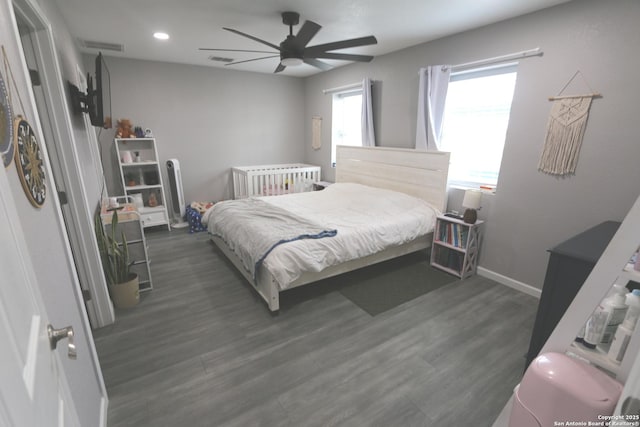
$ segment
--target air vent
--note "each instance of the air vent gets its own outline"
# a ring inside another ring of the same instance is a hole
[[[79,42],[82,47],[91,49],[112,51],[117,52],[124,52],[124,44],[118,44],[105,42],[93,41],[79,39]]]
[[[229,63],[233,62],[235,60],[232,58],[223,57],[215,56],[209,56],[208,59],[212,61],[222,62]]]

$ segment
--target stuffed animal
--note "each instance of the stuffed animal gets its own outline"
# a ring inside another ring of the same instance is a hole
[[[214,203],[212,202],[192,202],[190,206],[193,210],[197,211],[200,215],[203,215],[206,211],[208,209],[214,205]]]
[[[133,127],[129,119],[122,119],[118,121],[118,128],[116,134],[116,138],[135,138],[136,136],[134,132]]]

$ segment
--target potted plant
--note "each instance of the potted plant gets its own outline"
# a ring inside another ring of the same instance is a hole
[[[137,274],[130,271],[130,267],[132,264],[129,259],[129,255],[127,243],[124,232],[121,232],[121,243],[118,243],[116,237],[118,222],[118,217],[117,210],[113,210],[110,233],[106,233],[100,212],[96,215],[95,224],[95,230],[100,253],[101,259],[111,298],[117,308],[128,308],[137,305],[139,301],[139,283]]]

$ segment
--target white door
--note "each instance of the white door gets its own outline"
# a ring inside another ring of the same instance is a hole
[[[51,349],[47,331],[48,319],[25,244],[24,236],[4,168],[0,168],[0,371],[0,426],[80,426],[59,357],[69,357],[69,339],[59,340],[56,351]],[[52,325],[56,328],[74,325]]]
[[[52,5],[38,0],[0,0],[0,37],[4,64],[0,69],[7,90],[12,92],[11,101],[14,116],[19,114],[27,119],[35,132],[43,158],[47,196],[44,205],[37,209],[27,200],[14,162],[0,171],[0,340],[0,427],[9,426],[46,427],[60,425],[105,426],[108,400],[78,282],[78,278],[58,200],[55,196],[55,181],[51,172],[46,143],[39,125],[40,121],[22,48],[13,6],[19,7],[24,18],[36,18],[45,16],[38,3]],[[60,341],[57,350],[52,351],[48,345],[47,326],[51,323],[54,328],[74,327],[78,355],[76,361],[68,358],[68,339]],[[72,49],[53,49],[53,52],[63,52],[77,63]],[[62,75],[57,73],[50,78],[60,84],[64,82]],[[62,127],[69,118],[53,121]],[[53,41],[53,35],[50,31],[47,36]],[[68,113],[67,109],[61,107],[63,113]]]

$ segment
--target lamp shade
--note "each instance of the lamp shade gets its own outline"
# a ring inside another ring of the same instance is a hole
[[[463,199],[462,206],[469,209],[479,209],[481,200],[482,193],[477,190],[466,190],[465,194]]]

